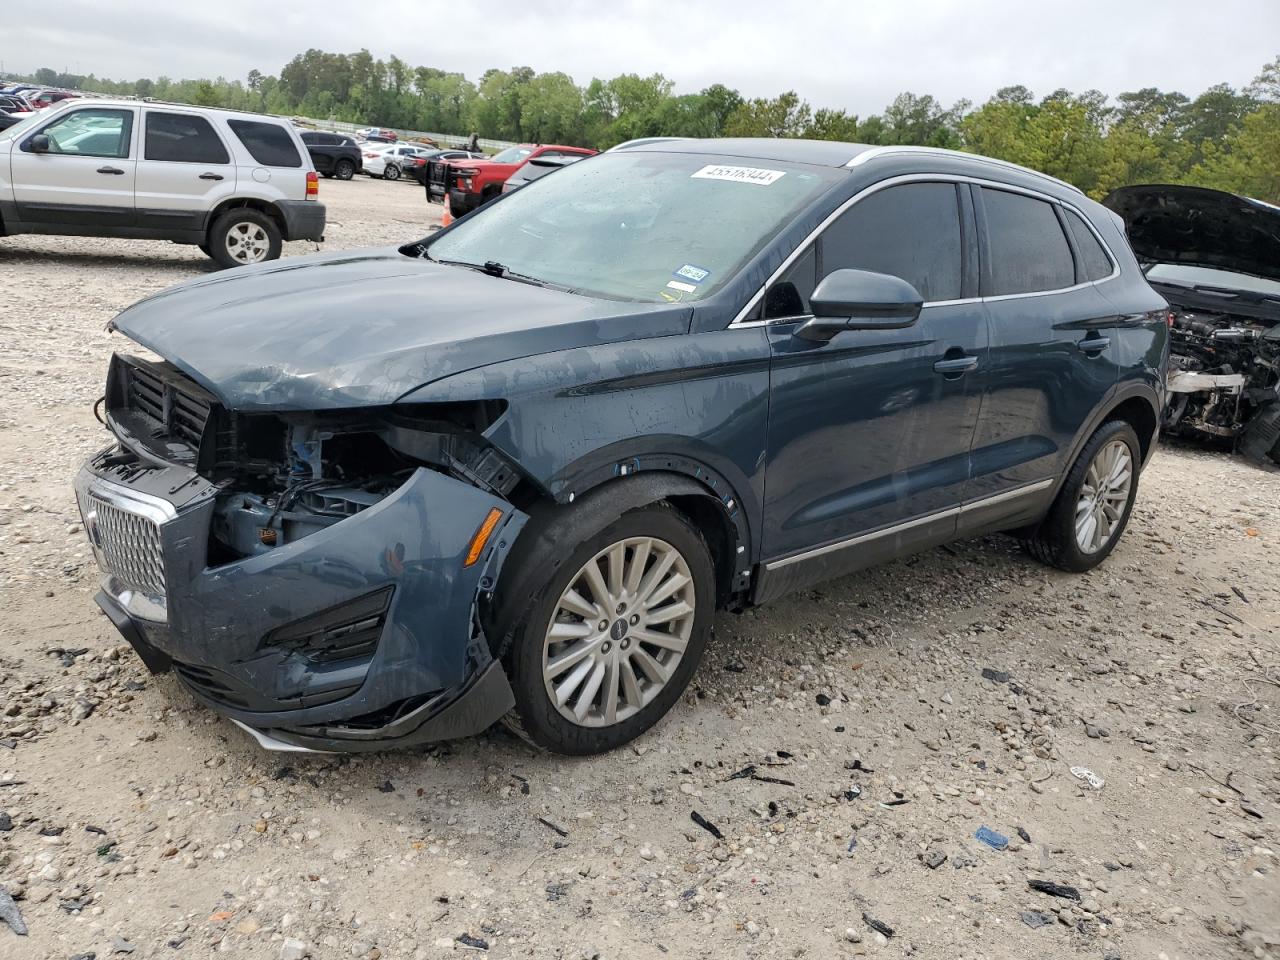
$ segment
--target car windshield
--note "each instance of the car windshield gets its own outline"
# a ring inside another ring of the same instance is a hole
[[[716,291],[805,206],[847,172],[838,169],[744,158],[672,153],[617,152],[575,163],[504,197],[500,202],[441,234],[428,244],[427,255],[433,259],[477,266],[498,263],[509,273],[605,298],[657,303],[699,300]]]
[[[37,113],[23,119],[18,123],[0,132],[0,140],[23,137],[34,127],[50,119],[48,113]]]
[[[1181,264],[1157,263],[1147,269],[1146,274],[1148,281],[1188,287],[1211,287],[1259,294],[1271,298],[1280,298],[1280,282],[1247,274],[1219,269]]]
[[[497,154],[491,158],[494,162],[503,163],[517,163],[527,157],[533,152],[531,148],[523,147],[511,147]]]

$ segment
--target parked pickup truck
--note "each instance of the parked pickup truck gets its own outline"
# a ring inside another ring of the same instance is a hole
[[[501,194],[503,185],[509,177],[527,161],[534,158],[579,158],[593,155],[598,151],[588,148],[554,145],[525,144],[511,147],[486,160],[461,162],[450,164],[447,172],[448,186],[446,195],[452,217],[460,217]]]

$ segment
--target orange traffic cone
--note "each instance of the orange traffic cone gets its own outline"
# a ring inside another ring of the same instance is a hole
[[[447,192],[444,199],[444,205],[441,220],[441,227],[448,227],[454,220],[448,194]]]

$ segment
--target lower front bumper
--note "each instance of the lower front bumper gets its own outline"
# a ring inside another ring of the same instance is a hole
[[[275,740],[322,750],[371,750],[476,734],[511,709],[511,691],[479,627],[477,609],[483,594],[495,585],[500,566],[527,517],[509,504],[453,478],[422,468],[380,502],[330,527],[252,558],[208,566],[206,542],[216,505],[211,494],[188,499],[156,514],[154,534],[145,539],[163,556],[160,588],[144,607],[120,586],[120,576],[137,572],[112,549],[111,537],[122,529],[131,547],[140,541],[138,530],[84,509],[113,494],[117,511],[129,509],[128,489],[152,502],[185,496],[167,491],[193,488],[184,479],[190,471],[174,466],[148,472],[101,455],[83,468],[76,487],[104,576],[99,605],[154,673],[172,669],[185,687],[210,708]],[[489,511],[503,512],[480,562],[465,565],[469,543]],[[362,639],[338,656],[333,645]]]

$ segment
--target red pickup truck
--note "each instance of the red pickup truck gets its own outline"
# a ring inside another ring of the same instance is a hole
[[[446,216],[460,217],[499,195],[506,180],[525,162],[536,157],[550,157],[554,158],[591,156],[598,152],[593,149],[558,145],[523,144],[508,148],[489,159],[460,161],[449,164],[447,171]]]

